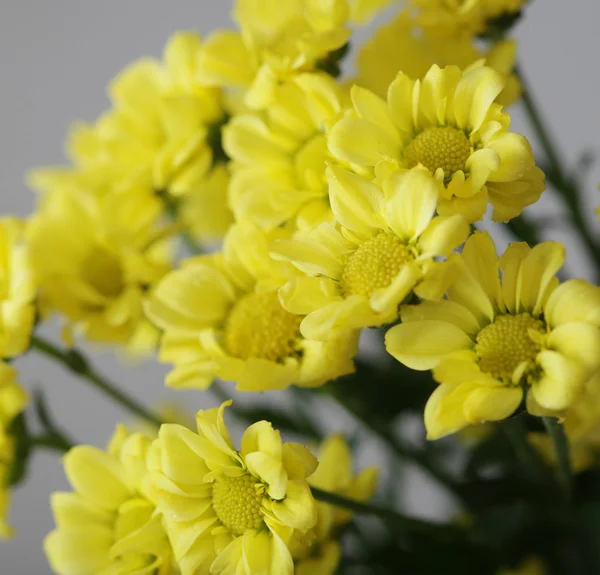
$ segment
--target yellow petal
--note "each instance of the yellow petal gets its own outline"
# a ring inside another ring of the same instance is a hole
[[[587,323],[579,322],[573,322],[571,323],[561,324],[550,333],[547,340],[547,346],[551,349],[558,351],[563,355],[569,358],[580,362],[587,367],[590,372],[597,370],[600,366],[600,329],[596,326]]]
[[[493,139],[487,144],[486,148],[494,151],[500,159],[500,163],[499,168],[492,172],[488,179],[493,182],[508,182],[517,180],[535,166],[535,160],[531,146],[525,137],[519,134],[509,132],[501,135]]]
[[[429,256],[447,256],[455,249],[467,239],[470,231],[468,223],[462,215],[456,214],[447,216],[438,216],[433,218],[419,239],[419,246],[423,254]]]
[[[314,527],[317,517],[316,504],[309,487],[305,481],[288,481],[287,492],[283,501],[272,503],[272,511],[276,518],[284,525],[289,526],[304,532]]]
[[[543,370],[543,376],[533,384],[531,390],[536,400],[542,407],[552,410],[562,410],[569,407],[581,392],[588,376],[588,370],[578,361],[570,359],[555,351],[543,351],[538,354],[537,361]]]
[[[327,174],[329,185],[329,194],[332,210],[337,220],[345,227],[359,234],[368,235],[374,230],[386,228],[385,221],[382,215],[383,201],[384,203],[383,193],[379,187],[366,179],[351,173],[338,166],[332,166],[327,169]]]
[[[266,421],[260,421],[247,428],[242,437],[241,446],[242,457],[246,457],[249,453],[256,452],[263,452],[275,458],[282,458],[282,443],[280,433],[278,430],[273,429],[272,424]]]
[[[288,476],[291,480],[303,480],[307,477],[313,475],[319,463],[316,457],[310,452],[306,446],[292,442],[285,442],[283,446],[282,456],[285,469]]]
[[[422,320],[403,324],[393,327],[386,333],[385,342],[387,351],[399,361],[409,368],[422,371],[434,368],[445,355],[461,349],[469,349],[473,346],[473,342],[466,333],[451,323],[437,320]]]
[[[370,304],[372,309],[377,313],[394,314],[400,305],[411,292],[420,279],[422,275],[421,271],[418,266],[413,263],[402,266],[399,272],[388,287],[376,289],[370,297]]]
[[[469,395],[464,404],[465,417],[470,424],[477,424],[489,421],[500,421],[512,415],[520,405],[523,397],[523,392],[521,388],[483,386],[472,391]]]
[[[474,338],[477,333],[480,329],[479,323],[473,314],[463,306],[455,302],[448,300],[442,300],[438,301],[425,301],[421,302],[417,305],[403,306],[401,313],[402,323],[409,324],[416,321],[429,320],[436,320],[450,323]]]
[[[530,247],[524,242],[512,242],[507,248],[504,253],[499,259],[499,264],[502,271],[502,297],[507,310],[511,313],[516,313],[518,305],[517,302],[520,291],[519,278],[521,267],[523,261],[530,251]]]
[[[400,146],[388,135],[387,131],[368,121],[357,118],[346,117],[341,120],[333,126],[329,134],[328,141],[329,148],[333,155],[341,160],[360,165],[369,166],[374,166],[383,159],[400,157]]]
[[[243,537],[237,537],[223,550],[218,555],[210,566],[210,573],[216,575],[240,575],[245,571],[241,571],[239,566],[242,560],[243,554]],[[187,575],[194,575],[191,571]]]
[[[356,85],[351,88],[351,99],[359,118],[369,121],[385,131],[391,140],[395,142],[397,146],[400,146],[400,140],[388,108],[387,102],[369,90]]]
[[[75,490],[86,500],[106,510],[115,510],[132,495],[131,487],[128,485],[124,467],[116,460],[105,452],[90,446],[77,446],[69,451],[64,458],[65,471],[68,479]]]
[[[276,458],[271,456],[266,453],[255,451],[245,456],[245,461],[249,471],[267,485],[267,492],[272,499],[281,500],[286,496],[286,491],[288,488],[288,478],[284,468],[281,458]]]
[[[78,575],[82,573],[99,573],[109,566],[109,550],[113,541],[113,533],[109,527],[91,526],[84,529],[83,528],[64,530],[56,530],[49,534],[44,541],[44,550],[53,571],[67,575]]]
[[[314,311],[340,298],[338,284],[327,278],[313,277],[308,277],[302,276],[291,280],[281,287],[278,293],[282,306],[288,311],[295,314],[305,315]]]
[[[600,327],[600,287],[593,285],[582,279],[571,279],[559,285],[549,297],[544,310],[546,322],[552,326],[556,326],[570,322],[588,322]]]
[[[249,85],[253,78],[256,68],[252,57],[239,33],[227,30],[222,30],[214,33],[205,40],[200,51],[198,62],[198,73],[203,84],[223,86],[228,85],[240,86]]]

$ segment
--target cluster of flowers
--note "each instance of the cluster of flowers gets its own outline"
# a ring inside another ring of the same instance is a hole
[[[417,1],[377,31],[357,56],[357,74],[350,82],[336,79],[353,29],[393,2],[389,0],[238,0],[233,14],[240,29],[215,32],[202,41],[195,33],[177,33],[168,43],[162,61],[146,59],[133,63],[110,84],[111,109],[91,124],[75,125],[69,140],[70,166],[35,170],[29,181],[40,194],[39,209],[26,224],[6,219],[0,223],[0,357],[10,359],[26,351],[35,322],[57,312],[64,321],[65,342],[80,338],[122,346],[134,354],[153,354],[173,365],[166,386],[206,390],[216,378],[236,382],[238,390],[253,392],[318,386],[353,371],[361,329],[392,324],[385,337],[386,351],[410,369],[431,370],[439,385],[424,409],[428,438],[440,438],[471,425],[508,418],[524,403],[531,414],[564,417],[570,437],[587,450],[585,439],[600,418],[600,288],[580,279],[558,282],[566,251],[559,242],[511,243],[500,257],[489,234],[473,229],[490,208],[493,222],[507,222],[539,199],[546,186],[526,137],[512,132],[506,107],[518,99],[521,87],[512,70],[517,46],[511,41],[496,41],[485,52],[476,40],[498,18],[517,13],[523,0]],[[95,573],[274,574],[295,573],[333,573],[340,558],[336,537],[350,515],[314,501],[308,484],[362,499],[372,496],[377,476],[371,468],[353,479],[349,449],[340,437],[330,437],[322,448],[320,466],[305,446],[283,442],[267,421],[249,426],[237,451],[223,423],[223,407],[198,413],[196,433],[181,425],[162,425],[156,439],[118,427],[106,453],[84,445],[69,451],[64,464],[75,494],[57,494],[52,502],[58,528],[45,542],[52,568],[64,575]],[[13,458],[10,437],[3,432],[27,402],[12,368],[0,363],[0,474]],[[207,247],[223,240],[220,250],[176,262],[176,234]],[[0,517],[8,493],[0,491]]]

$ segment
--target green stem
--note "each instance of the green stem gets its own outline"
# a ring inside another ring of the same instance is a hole
[[[398,458],[408,460],[417,465],[443,485],[458,499],[465,504],[465,499],[459,483],[447,473],[435,464],[426,453],[400,443],[388,427],[370,420],[360,413],[357,409],[353,408],[350,402],[346,401],[344,396],[340,394],[335,394],[335,398],[342,407],[352,415],[379,438]]]
[[[115,385],[93,369],[84,356],[78,350],[63,350],[51,343],[37,336],[31,336],[31,346],[41,353],[56,360],[72,372],[78,375],[135,415],[157,426],[162,424],[161,419],[124,392]]]
[[[527,112],[528,116],[540,142],[551,168],[547,176],[550,182],[555,186],[564,202],[569,209],[573,223],[579,230],[581,237],[596,265],[597,273],[600,273],[600,247],[584,218],[581,193],[575,180],[569,177],[567,171],[563,165],[559,154],[554,145],[553,140],[539,111],[527,82],[520,70],[516,67],[515,71],[522,85],[522,101]]]
[[[410,532],[447,537],[450,536],[457,536],[462,532],[461,529],[453,525],[431,523],[423,520],[407,517],[392,510],[375,505],[361,502],[330,492],[311,486],[311,490],[313,495],[316,500],[352,511],[358,514],[376,516],[386,521]]]
[[[557,480],[563,491],[566,500],[569,501],[571,496],[571,478],[570,451],[569,442],[562,425],[556,418],[550,417],[543,417],[542,419],[547,432],[551,439],[555,450],[557,461]]]
[[[69,451],[74,445],[74,443],[62,434],[56,431],[55,431],[48,434],[31,437],[31,444],[35,447],[58,451],[62,453]]]

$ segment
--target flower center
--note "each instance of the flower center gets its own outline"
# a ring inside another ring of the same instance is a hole
[[[528,312],[517,315],[504,315],[497,317],[495,321],[480,331],[476,339],[475,351],[479,359],[479,365],[482,371],[489,374],[498,379],[510,380],[518,366],[523,362],[534,362],[537,354],[541,348],[529,335],[531,329],[540,333],[545,333],[545,325],[543,321],[533,318]]]
[[[431,127],[427,128],[416,136],[405,149],[404,156],[406,167],[411,168],[421,163],[434,174],[440,167],[444,172],[444,178],[447,183],[456,171],[465,170],[465,164],[471,153],[471,145],[465,134],[461,130],[448,126],[443,127]]]
[[[115,298],[120,295],[124,287],[124,283],[123,272],[119,260],[110,252],[101,248],[94,248],[87,256],[84,260],[82,265],[81,272],[82,279],[89,285],[93,287],[96,292],[105,297],[110,299]]]
[[[414,254],[410,247],[405,244],[397,237],[386,233],[382,233],[361,245],[355,252],[350,255],[345,264],[341,279],[341,287],[346,295],[362,295],[368,297],[377,289],[388,287],[400,271],[403,266],[414,259]]]
[[[222,523],[236,535],[241,535],[247,530],[259,528],[263,523],[263,517],[261,511],[262,494],[257,489],[255,480],[249,473],[238,477],[230,477],[224,476],[220,477],[213,482],[212,504],[217,516]]]
[[[241,359],[260,358],[272,361],[280,361],[296,352],[296,343],[300,336],[299,326],[303,317],[290,313],[281,306],[276,292],[268,293],[251,293],[241,298],[230,313],[225,326],[225,344],[230,354]]]

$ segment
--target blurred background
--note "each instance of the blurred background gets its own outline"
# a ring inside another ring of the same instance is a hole
[[[63,143],[68,125],[76,119],[92,120],[108,106],[105,88],[113,76],[131,61],[144,55],[159,57],[167,38],[178,29],[198,29],[203,35],[218,27],[227,27],[233,0],[128,0],[124,2],[90,2],[22,0],[0,2],[0,214],[28,215],[34,208],[35,196],[24,184],[24,175],[33,166],[63,163]],[[598,111],[598,71],[600,3],[596,0],[532,0],[514,33],[520,44],[520,61],[561,152],[569,166],[576,166],[583,156],[600,154],[600,115]],[[12,541],[0,544],[0,575],[43,575],[50,572],[42,551],[42,539],[53,527],[48,498],[52,491],[68,489],[58,457],[42,452],[34,457],[28,479],[14,494],[12,520],[18,534]],[[56,421],[79,442],[104,446],[117,421],[131,421],[127,414],[50,362],[31,356],[17,362],[26,388],[44,387]],[[132,364],[108,351],[95,350],[94,364],[147,404],[155,405],[168,397],[187,405],[191,412],[218,403],[210,394],[165,392],[161,381],[168,368],[151,362]],[[532,214],[545,219],[544,237],[565,241],[568,248],[568,274],[587,277],[587,255],[569,236],[568,222],[559,203],[547,192]],[[406,507],[416,514],[432,516],[449,512],[448,501],[430,496],[426,478],[414,472],[406,476]],[[600,200],[597,183],[600,179],[600,162],[595,161],[585,176],[587,216],[596,221],[594,211]],[[352,434],[352,422],[331,405],[323,405],[330,430],[342,428]],[[367,439],[361,443],[360,464],[367,464],[382,458],[373,441]],[[514,130],[530,136],[531,132],[517,104],[512,111]],[[56,326],[49,325],[44,333],[56,339]],[[360,31],[353,43],[358,45],[370,29]],[[271,401],[286,401],[284,394],[273,394]]]

